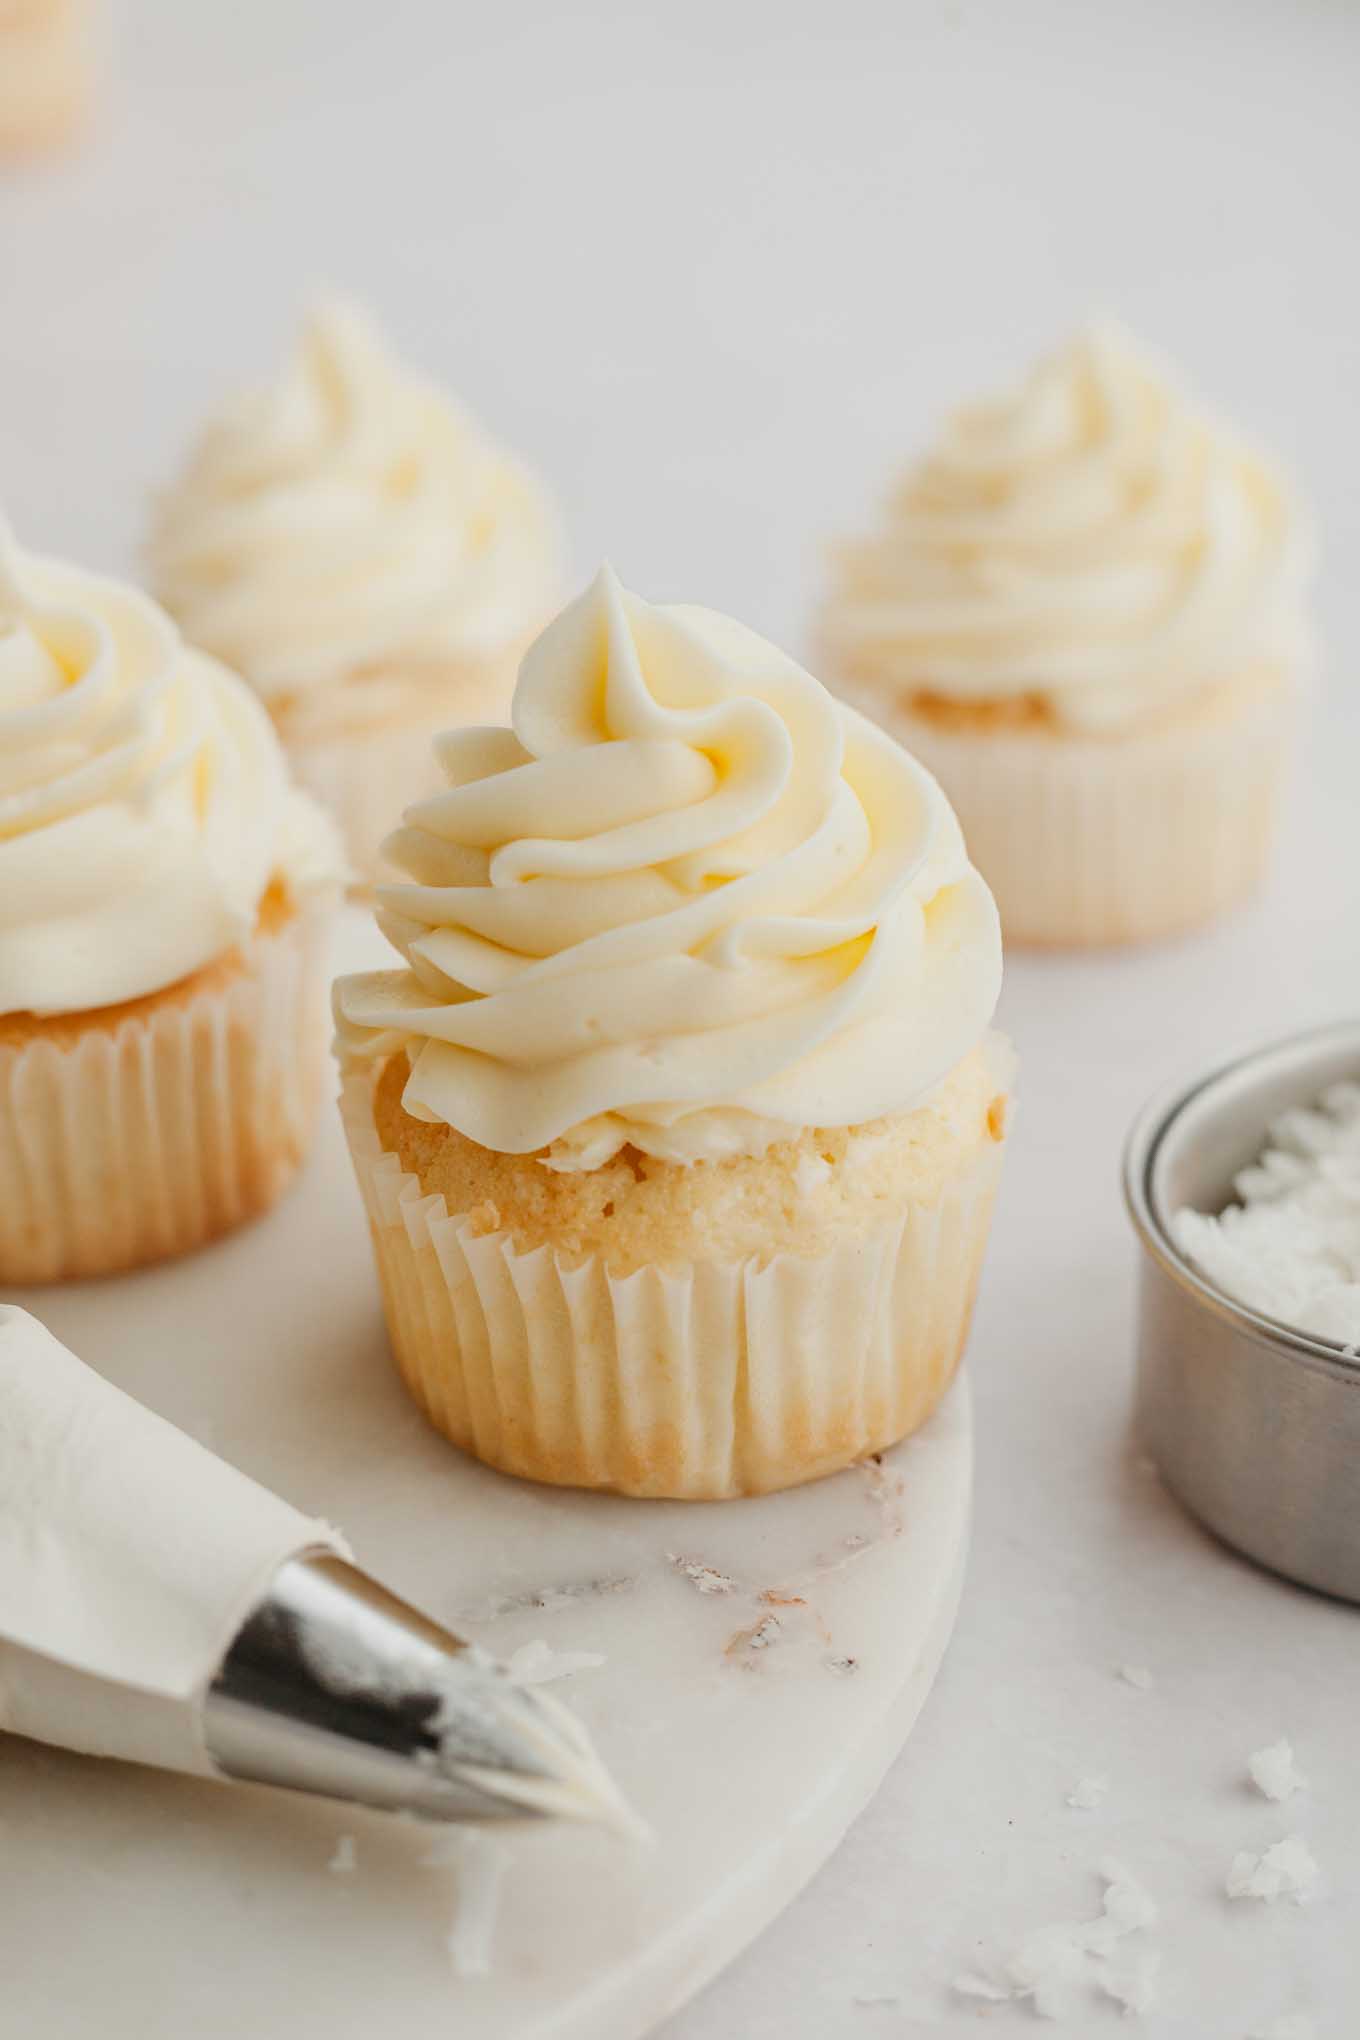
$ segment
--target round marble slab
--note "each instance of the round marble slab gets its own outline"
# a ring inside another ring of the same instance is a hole
[[[489,1473],[446,1446],[410,1405],[389,1363],[362,1214],[330,1116],[298,1188],[268,1220],[192,1260],[120,1281],[18,1295],[72,1348],[153,1407],[307,1510],[341,1523],[365,1566],[433,1614],[505,1655],[538,1643],[520,1662],[551,1671],[565,1652],[591,1655],[555,1688],[587,1721],[609,1765],[657,1837],[647,1850],[583,1829],[504,1831],[471,1840],[321,1802],[97,1763],[0,1736],[0,1916],[5,1923],[4,2029],[8,2040],[235,2040],[243,2031],[337,2040],[383,2031],[456,2032],[462,2040],[634,2040],[703,1984],[774,1916],[833,1849],[911,1730],[952,1628],[967,1544],[972,1449],[968,1393],[961,1382],[925,1433],[874,1464],[787,1495],[716,1505],[638,1503],[527,1486]],[[345,967],[375,961],[371,931],[352,913],[341,939]]]

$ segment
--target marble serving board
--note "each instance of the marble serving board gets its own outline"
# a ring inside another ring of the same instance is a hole
[[[644,1849],[583,1828],[502,1829],[470,1849],[438,1847],[440,1831],[324,1802],[93,1762],[0,1736],[0,2032],[9,2040],[235,2040],[243,2032],[332,2040],[387,2031],[456,2033],[460,2040],[634,2040],[704,1983],[773,1917],[833,1849],[911,1730],[952,1628],[966,1550],[972,1454],[968,1393],[961,1382],[925,1433],[876,1463],[791,1494],[718,1505],[640,1503],[529,1486],[489,1473],[444,1444],[411,1406],[390,1365],[362,1214],[332,1117],[298,1186],[270,1219],[189,1261],[114,1282],[17,1294],[67,1343],[129,1391],[300,1506],[342,1525],[367,1568],[437,1617],[507,1656],[528,1643],[597,1657],[554,1687],[586,1719],[609,1765],[657,1838]],[[346,968],[378,961],[371,930],[351,909],[339,945]]]

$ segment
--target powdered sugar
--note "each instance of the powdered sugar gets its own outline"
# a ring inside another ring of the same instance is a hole
[[[1176,1243],[1195,1268],[1225,1294],[1261,1313],[1341,1346],[1360,1350],[1360,1081],[1331,1086],[1315,1107],[1290,1110],[1273,1122],[1261,1160],[1241,1171],[1233,1184],[1239,1200],[1215,1217],[1188,1210],[1178,1211],[1171,1224]]]

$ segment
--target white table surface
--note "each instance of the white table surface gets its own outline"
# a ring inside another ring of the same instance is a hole
[[[1116,1192],[1118,1144],[1136,1105],[1161,1080],[1246,1040],[1353,1011],[1360,1000],[1360,601],[1354,564],[1360,542],[1360,299],[1354,234],[1360,13],[1340,3],[971,4],[462,7],[433,0],[130,0],[117,11],[117,75],[96,141],[69,164],[0,177],[0,493],[25,541],[118,568],[133,558],[145,502],[209,399],[272,363],[307,287],[323,279],[367,297],[403,343],[545,469],[559,489],[582,577],[604,551],[641,592],[725,606],[793,647],[804,633],[822,540],[855,520],[941,405],[999,378],[1095,304],[1169,350],[1216,403],[1287,454],[1318,509],[1326,548],[1320,606],[1325,686],[1304,784],[1272,886],[1257,906],[1192,945],[1124,959],[1012,961],[1003,1014],[1023,1054],[1023,1110],[973,1347],[979,1457],[975,1549],[954,1648],[911,1745],[839,1853],[780,1922],[666,2029],[665,2040],[793,2040],[1019,2029],[1026,2015],[951,2001],[949,1977],[1001,1941],[1090,1905],[1097,1857],[1120,1854],[1162,1901],[1166,2010],[1141,2031],[1228,2040],[1306,2007],[1326,2040],[1360,2020],[1360,1614],[1277,1584],[1212,1544],[1136,1466],[1126,1437],[1133,1251]],[[1295,1828],[1307,1835],[1332,1884],[1313,1909],[1230,1906],[1219,1896],[1227,1860]],[[1243,1788],[1243,1757],[1287,1732],[1315,1788],[1285,1811]],[[1087,1771],[1110,1776],[1106,1807],[1079,1814],[1063,1795]],[[1153,1671],[1148,1692],[1114,1676],[1126,1660]],[[1114,2030],[1115,2009],[1094,2007],[1080,2031]]]

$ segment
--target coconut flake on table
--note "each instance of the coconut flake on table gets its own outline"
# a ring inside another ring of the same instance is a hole
[[[1261,1159],[1238,1173],[1233,1186],[1239,1201],[1214,1216],[1183,1208],[1172,1219],[1173,1240],[1195,1269],[1226,1295],[1260,1313],[1348,1349],[1360,1350],[1360,1083],[1348,1082],[1329,1087],[1315,1107],[1290,1110],[1271,1123]]]
[[[354,1836],[346,1834],[339,1837],[336,1842],[334,1852],[327,1866],[332,1873],[347,1874],[354,1872],[357,1866],[356,1845]]]
[[[1254,1752],[1247,1759],[1248,1775],[1259,1791],[1268,1799],[1278,1802],[1286,1800],[1295,1792],[1306,1789],[1309,1781],[1297,1764],[1292,1747],[1287,1739],[1282,1738],[1275,1743]]]
[[[1257,1855],[1244,1851],[1234,1856],[1225,1881],[1226,1894],[1233,1899],[1251,1898],[1271,1903],[1284,1896],[1299,1905],[1308,1904],[1318,1893],[1321,1882],[1320,1868],[1302,1837],[1291,1834]]]
[[[534,1639],[515,1649],[508,1661],[507,1669],[512,1680],[518,1685],[533,1686],[569,1676],[579,1671],[597,1668],[607,1662],[603,1654],[587,1651],[555,1651],[544,1639]]]
[[[991,1975],[973,1971],[956,1976],[952,1987],[958,1995],[996,2002],[1028,2000],[1035,2015],[1057,2020],[1067,2018],[1097,1991],[1134,2014],[1155,2008],[1160,1955],[1144,1944],[1128,1947],[1130,1937],[1144,1933],[1157,1923],[1158,1909],[1151,1895],[1122,1863],[1108,1857],[1098,1866],[1105,1888],[1101,1914],[1094,1920],[1055,1923],[1027,1933]]]
[[[469,1826],[440,1838],[440,1846],[432,1850],[426,1860],[432,1865],[454,1868],[456,1880],[456,1907],[446,1945],[455,1974],[463,1978],[485,1977],[491,1973],[493,1941],[502,1882],[512,1856],[506,1845],[480,1830]]]
[[[1152,1672],[1147,1666],[1140,1663],[1124,1663],[1117,1668],[1117,1676],[1125,1683],[1141,1691],[1150,1690],[1154,1683]]]
[[[1093,1775],[1081,1777],[1066,1798],[1067,1805],[1080,1810],[1093,1810],[1102,1804],[1108,1792],[1109,1786],[1107,1777]]]

